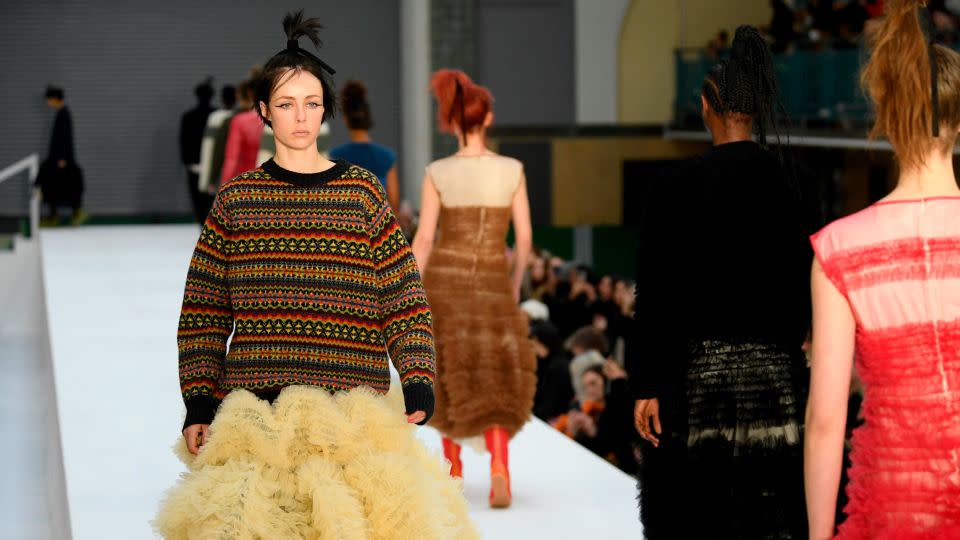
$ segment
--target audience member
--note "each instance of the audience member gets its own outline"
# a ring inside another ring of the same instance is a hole
[[[180,127],[179,140],[181,161],[187,170],[187,183],[188,193],[191,200],[194,218],[197,223],[204,223],[212,203],[212,198],[206,193],[200,191],[199,186],[201,146],[209,115],[213,112],[211,101],[214,91],[211,84],[208,80],[195,87],[194,92],[197,102],[195,106],[182,115]]]

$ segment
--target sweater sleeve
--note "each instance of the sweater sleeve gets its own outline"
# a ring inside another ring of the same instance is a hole
[[[435,376],[435,351],[432,324],[432,316],[417,264],[398,224],[392,209],[387,203],[383,186],[371,176],[370,189],[372,199],[369,231],[373,261],[375,267],[383,332],[388,352],[400,376],[403,387],[419,382],[432,387]]]
[[[673,382],[672,377],[679,361],[677,347],[682,338],[679,334],[684,319],[678,305],[681,301],[677,294],[682,284],[676,283],[677,269],[672,266],[676,256],[671,242],[677,242],[678,238],[670,225],[680,218],[670,201],[671,197],[661,180],[660,186],[651,192],[642,222],[635,274],[636,296],[632,333],[626,357],[626,365],[629,376],[629,385],[634,399],[660,398]]]
[[[204,224],[189,267],[178,330],[179,374],[182,394],[187,410],[185,427],[194,424],[207,424],[212,421],[217,405],[216,391],[222,373],[228,340],[234,325],[227,274],[232,246],[230,230],[231,222],[223,201],[222,190],[216,197],[211,210]]]

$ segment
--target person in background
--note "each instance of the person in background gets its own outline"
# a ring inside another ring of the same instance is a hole
[[[460,447],[454,440],[483,435],[490,455],[490,507],[507,508],[512,500],[509,467],[509,441],[530,418],[536,387],[536,362],[526,316],[518,306],[522,281],[532,244],[532,229],[523,163],[488,150],[485,136],[493,121],[493,97],[487,89],[473,82],[464,72],[444,69],[434,73],[430,85],[438,105],[437,115],[442,129],[458,137],[459,151],[429,164],[423,183],[420,223],[413,244],[413,252],[423,272],[424,284],[433,309],[437,348],[437,405],[432,425],[443,434],[444,455],[453,465],[451,472],[461,472]],[[512,257],[513,268],[507,258],[506,238],[512,224],[517,245]]]
[[[231,120],[226,142],[224,160],[219,182],[223,183],[245,172],[257,168],[261,144],[261,138],[264,131],[264,124],[254,109],[254,97],[253,80],[247,80],[239,86],[239,111]]]
[[[591,272],[589,267],[570,263],[561,269],[561,275],[567,278],[557,283],[554,294],[548,303],[555,323],[563,336],[568,336],[581,327],[593,324],[593,314],[591,308],[597,296],[596,289],[591,280]]]
[[[203,223],[208,213],[212,202],[208,194],[200,191],[199,187],[201,146],[209,115],[213,112],[211,101],[214,92],[211,84],[209,80],[195,86],[194,93],[197,101],[196,105],[182,116],[179,135],[180,156],[183,164],[187,170],[187,186],[194,217],[197,223]]]
[[[570,377],[574,387],[574,391],[578,395],[582,392],[581,381],[583,372],[591,367],[604,365],[609,345],[604,336],[603,332],[592,326],[584,326],[572,334],[565,342],[565,348],[570,352],[572,359],[569,364]]]
[[[637,463],[634,450],[637,437],[633,427],[632,413],[633,403],[628,385],[626,372],[615,362],[607,360],[603,365],[590,367],[581,374],[581,392],[566,416],[558,419],[556,427],[597,455],[607,460],[632,476],[637,470]]]
[[[569,369],[570,358],[563,348],[559,333],[554,325],[546,320],[533,320],[531,324],[531,337],[537,358],[537,386],[533,409],[534,415],[544,421],[549,423],[566,412],[574,396]]]
[[[44,204],[48,207],[48,216],[42,224],[53,227],[59,223],[58,207],[69,206],[72,210],[72,225],[81,225],[87,217],[82,207],[83,180],[82,171],[76,162],[74,142],[72,117],[65,103],[65,93],[63,89],[51,86],[47,88],[45,95],[47,105],[56,111],[47,157],[41,165],[36,182],[41,191]]]
[[[592,314],[592,326],[603,333],[610,348],[614,345],[618,337],[620,308],[614,298],[614,291],[616,279],[611,274],[603,274],[596,283],[597,298],[590,307]]]
[[[206,128],[201,146],[200,163],[200,170],[198,184],[199,189],[202,193],[209,194],[215,193],[223,163],[226,138],[229,128],[229,122],[236,113],[237,89],[232,85],[224,85],[221,91],[221,108],[214,111],[209,115]]]
[[[340,99],[345,122],[349,131],[350,142],[335,147],[330,150],[330,159],[342,159],[371,171],[380,179],[387,193],[388,201],[395,210],[400,210],[400,190],[396,162],[396,152],[386,146],[373,142],[369,132],[374,124],[366,86],[362,82],[352,80],[347,82],[341,90]]]
[[[771,48],[774,53],[780,53],[785,52],[796,39],[795,22],[795,13],[785,0],[771,0],[772,16],[769,32],[773,40]]]

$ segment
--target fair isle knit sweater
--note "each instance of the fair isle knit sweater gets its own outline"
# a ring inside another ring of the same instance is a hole
[[[258,169],[243,174],[223,184],[205,221],[188,272],[178,332],[180,386],[188,414],[184,425],[210,423],[223,396],[240,387],[268,397],[289,385],[312,385],[338,392],[364,385],[384,394],[390,385],[387,351],[399,372],[409,411],[432,409],[432,389],[435,367],[431,314],[417,266],[375,175],[339,160],[329,170],[309,175],[288,171],[269,160]]]

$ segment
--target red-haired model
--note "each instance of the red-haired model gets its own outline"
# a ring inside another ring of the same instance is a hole
[[[811,539],[831,538],[834,533],[834,514],[841,469],[846,406],[853,362],[866,390],[863,405],[864,425],[854,432],[845,521],[839,528],[839,539],[960,539],[960,195],[953,167],[953,152],[960,127],[960,55],[946,47],[929,45],[920,23],[926,1],[885,0],[885,17],[871,37],[872,54],[861,77],[877,113],[874,134],[889,138],[901,168],[896,188],[884,199],[862,211],[833,223],[812,238],[817,256],[812,275],[814,325],[811,390],[808,403],[805,445],[805,475]]]
[[[484,435],[491,458],[491,507],[508,507],[511,500],[508,466],[508,441],[530,417],[535,389],[535,357],[529,340],[527,322],[517,304],[523,272],[532,242],[529,206],[522,163],[487,150],[484,136],[493,119],[491,94],[461,71],[441,70],[435,73],[430,84],[437,101],[441,129],[456,135],[461,145],[458,153],[430,164],[424,179],[420,223],[412,248],[423,272],[424,282],[433,311],[437,351],[436,411],[430,423],[444,434],[444,454],[451,463],[451,474],[461,477],[460,446],[453,440]],[[506,255],[506,236],[512,218],[516,241],[512,273]],[[440,231],[435,244],[438,221]]]

